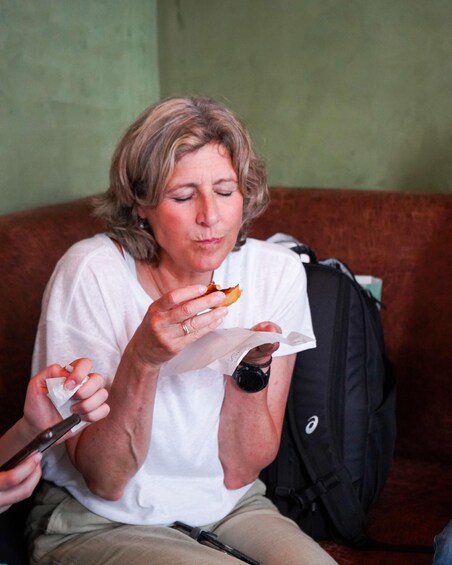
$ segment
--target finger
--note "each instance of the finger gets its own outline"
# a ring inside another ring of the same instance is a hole
[[[104,418],[109,414],[110,410],[110,406],[104,402],[99,406],[83,415],[81,415],[83,421],[93,423],[100,420]]]
[[[67,389],[71,390],[77,385],[82,383],[83,379],[87,376],[92,367],[92,361],[86,358],[81,358],[71,362],[68,366],[64,367],[68,372],[68,376],[66,380],[64,385]],[[69,368],[72,367],[72,370]]]
[[[203,311],[220,306],[223,302],[225,298],[225,294],[221,291],[217,291],[206,295],[207,286],[202,285],[191,285],[191,286],[179,288],[169,292],[162,296],[159,300],[154,302],[155,308],[162,312],[172,311],[175,315],[172,321],[177,322],[189,318],[198,314]]]
[[[181,312],[184,319],[192,317],[209,310],[220,308],[225,299],[225,294],[221,291],[215,291],[215,292],[181,303],[179,311]]]
[[[268,361],[270,356],[279,348],[279,342],[264,343],[252,349],[248,352],[244,359],[245,362],[254,363],[264,363]],[[282,329],[275,323],[269,321],[265,321],[257,324],[251,328],[254,331],[278,333],[282,333]]]
[[[28,477],[34,473],[36,469],[40,469],[40,462],[42,458],[42,453],[36,452],[31,455],[12,469],[0,473],[0,491],[7,491],[16,487],[26,481]]]
[[[192,336],[198,337],[219,326],[228,313],[228,309],[225,307],[220,307],[213,309],[186,319],[182,322],[180,324],[185,335],[181,336],[182,337],[188,336],[190,333]],[[189,331],[185,331],[184,326]]]
[[[256,348],[256,352],[261,354],[262,355],[270,355],[274,353],[279,347],[279,342],[273,342],[275,343],[270,343],[261,345]]]
[[[244,358],[245,362],[253,364],[263,364],[268,362],[273,354],[279,347],[279,343],[276,343],[269,344],[265,344],[252,349],[247,354]]]
[[[83,420],[90,421],[88,417],[90,413],[96,410],[103,405],[106,401],[108,397],[108,393],[105,388],[101,388],[84,400],[76,403],[72,406],[72,411],[80,416]]]
[[[40,371],[33,377],[32,381],[38,384],[39,388],[47,393],[46,379],[56,377],[61,377],[64,372],[64,370],[61,365],[57,364],[53,364]]]
[[[199,297],[203,295],[207,291],[207,287],[204,285],[191,285],[181,288],[175,289],[161,296],[161,297],[153,303],[157,305],[161,311],[170,311],[181,304]]]
[[[60,377],[61,376],[63,371],[63,367],[59,364],[56,364],[56,363],[49,366],[43,370],[39,373],[37,374],[41,375],[42,374],[44,378]]]
[[[77,391],[74,395],[74,399],[78,399],[82,400],[88,398],[100,389],[105,388],[106,381],[100,374],[96,373],[92,373],[88,375],[88,379]]]
[[[282,333],[282,331],[281,327],[274,323],[269,321],[265,321],[257,324],[251,328],[254,331],[272,332],[277,333]]]
[[[228,313],[228,309],[217,305],[222,302],[221,293],[219,297],[214,297],[206,302],[204,298],[183,303],[172,311],[169,316],[161,313],[157,314],[151,314],[149,325],[155,334],[159,334],[162,338],[166,332],[170,339],[177,338],[183,338],[191,334],[194,336],[199,336],[200,332],[217,327]]]
[[[25,499],[31,496],[41,477],[41,466],[38,464],[33,467],[31,472],[27,474],[24,480],[9,489],[0,491],[0,507],[5,509],[10,505]],[[6,473],[11,473],[17,470],[17,468],[8,472]]]

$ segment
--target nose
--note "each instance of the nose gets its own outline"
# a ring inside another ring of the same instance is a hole
[[[213,194],[209,194],[211,195],[206,195],[201,198],[198,205],[197,216],[197,220],[198,224],[208,226],[212,226],[218,221],[219,217],[218,203]]]

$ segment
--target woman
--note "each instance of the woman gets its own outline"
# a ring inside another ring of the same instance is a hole
[[[64,385],[67,390],[73,390],[88,374],[91,368],[91,362],[87,359],[80,359],[72,363],[73,369],[70,374],[65,368],[55,364],[41,371],[30,380],[27,390],[23,417],[9,430],[0,438],[0,463],[5,462],[30,441],[40,432],[60,421],[61,417],[47,396],[46,379],[56,377],[67,377]],[[37,484],[41,476],[41,463],[42,454],[36,452],[12,469],[4,472],[0,472],[0,512],[5,511],[9,506],[30,496]],[[77,391],[73,398],[78,400],[72,407],[73,413],[79,414],[84,421],[94,422],[108,415],[109,407],[105,402],[108,396],[107,390],[103,388],[104,380],[99,374],[90,374],[88,380]]]
[[[254,155],[248,134],[237,118],[223,106],[209,99],[174,98],[148,108],[128,129],[113,154],[109,189],[99,201],[97,210],[110,231],[75,245],[59,263],[46,292],[34,356],[35,368],[56,359],[62,349],[73,353],[87,349],[100,373],[115,375],[110,387],[110,415],[67,442],[67,456],[47,460],[44,475],[49,482],[37,502],[32,530],[32,563],[73,563],[75,559],[88,563],[233,564],[233,558],[202,544],[171,526],[178,521],[218,534],[220,540],[264,564],[333,563],[331,559],[292,522],[281,516],[264,495],[265,488],[257,476],[277,453],[295,353],[299,348],[271,342],[249,351],[233,377],[208,368],[172,375],[162,371],[168,361],[217,328],[241,327],[287,334],[294,330],[313,336],[303,270],[294,254],[277,246],[245,238],[247,225],[267,206],[268,194],[263,163]],[[240,284],[244,295],[229,308],[220,306],[226,296],[220,291],[205,294],[211,280],[223,288]],[[261,379],[262,386],[251,394],[248,371]],[[35,525],[46,521],[53,526],[43,535]]]

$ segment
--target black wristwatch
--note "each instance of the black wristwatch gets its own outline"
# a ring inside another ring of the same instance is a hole
[[[235,370],[232,376],[239,387],[243,390],[249,393],[255,393],[261,391],[268,385],[270,374],[272,358],[264,364],[250,364],[242,361]],[[263,371],[266,367],[267,371]]]

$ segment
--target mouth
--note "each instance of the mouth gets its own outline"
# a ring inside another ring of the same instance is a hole
[[[196,243],[203,246],[217,246],[221,244],[223,240],[223,238],[219,237],[211,237],[213,238],[202,239],[196,240]]]

